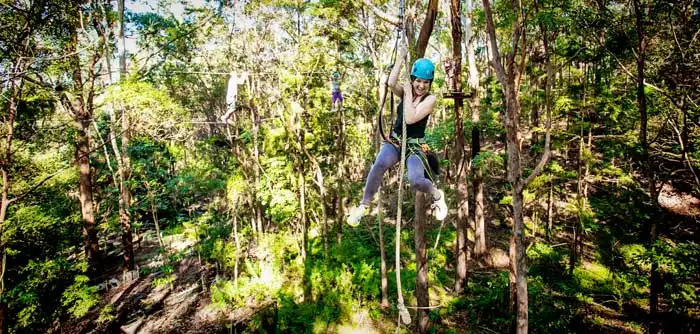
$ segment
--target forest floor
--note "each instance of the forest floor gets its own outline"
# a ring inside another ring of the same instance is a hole
[[[145,233],[136,249],[136,261],[140,275],[130,283],[120,283],[103,292],[103,304],[81,319],[71,321],[61,327],[61,333],[229,333],[242,332],[254,314],[261,312],[269,312],[272,319],[277,311],[277,305],[271,301],[262,301],[243,309],[223,310],[212,306],[210,292],[201,287],[210,287],[217,277],[213,266],[201,265],[191,241],[187,241],[184,234],[175,234],[163,238],[169,254],[162,254],[153,234]],[[621,304],[611,303],[611,296],[593,294],[589,291],[581,291],[593,298],[578,298],[552,284],[542,293],[573,308],[569,312],[584,325],[576,332],[615,333],[643,333],[649,304],[631,301]],[[489,253],[470,264],[471,277],[495,277],[508,270],[508,247],[510,235],[510,228],[507,223],[499,222],[498,218],[490,216],[488,230]],[[395,313],[383,312],[379,320],[369,315],[369,310],[361,309],[340,323],[326,325],[325,333],[390,333],[394,331]],[[700,199],[664,186],[659,203],[671,213],[691,218],[700,216]],[[438,333],[461,332],[480,333],[495,333],[487,324],[466,328],[469,311],[457,311],[433,322]],[[601,274],[599,264],[595,254],[598,245],[592,240],[584,240],[584,255],[579,268],[597,283],[606,282],[605,271]],[[115,251],[105,263],[110,268],[103,278],[109,284],[109,280],[123,282],[119,253]],[[560,232],[550,243],[567,247],[571,242],[571,235]],[[531,307],[536,307],[538,300],[531,300]],[[120,249],[120,245],[112,245],[114,250]],[[495,212],[496,208],[490,208],[489,212]],[[437,224],[428,228],[438,228]],[[445,268],[448,272],[454,268]]]
[[[210,295],[201,289],[201,280],[210,280],[212,275],[209,268],[200,266],[196,257],[189,256],[183,257],[174,268],[165,264],[165,256],[159,253],[158,243],[152,238],[142,237],[144,240],[135,249],[137,270],[140,276],[130,282],[122,277],[120,258],[113,258],[106,262],[112,264],[105,276],[121,282],[118,287],[112,287],[103,293],[103,305],[82,318],[80,322],[68,324],[61,332],[72,333],[207,333],[228,332],[225,325],[215,318],[215,313],[208,306],[210,302]],[[184,241],[184,235],[175,235],[164,238],[164,242],[168,244],[172,255],[183,254],[191,244]]]
[[[185,255],[193,245],[191,241],[186,241],[183,233],[163,238],[172,258],[176,259],[177,267],[171,268],[166,264],[156,241],[148,237],[134,250],[137,255],[136,263],[141,275],[130,283],[122,283],[105,291],[102,296],[103,304],[81,319],[72,320],[60,327],[61,333],[123,333],[127,334],[146,333],[231,333],[242,332],[254,314],[258,312],[269,312],[275,305],[270,301],[264,301],[231,311],[216,308],[211,306],[211,294],[207,291],[203,291],[202,286],[209,287],[214,281],[215,277],[212,266],[201,266],[196,255]],[[367,310],[358,310],[347,323],[329,324],[325,331],[331,333],[383,333],[391,331],[391,324],[371,319]],[[106,283],[111,279],[123,282],[120,257],[112,256],[108,273],[104,275]]]

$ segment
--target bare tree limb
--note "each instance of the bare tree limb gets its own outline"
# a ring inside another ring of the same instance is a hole
[[[362,0],[363,4],[369,9],[378,17],[384,21],[392,25],[399,26],[400,22],[399,18],[388,14],[382,11],[378,8],[372,4],[370,0]]]
[[[12,203],[21,199],[32,193],[34,191],[40,187],[46,182],[72,166],[68,165],[59,169],[55,172],[47,176],[33,186],[28,190],[21,194],[9,200],[9,203]]]
[[[497,75],[499,82],[506,82],[505,70],[504,69],[501,60],[500,52],[498,50],[497,41],[496,43],[497,37],[493,20],[493,15],[491,9],[490,2],[487,0],[483,0],[484,11],[486,12],[487,30],[488,32],[492,57],[491,63]]]

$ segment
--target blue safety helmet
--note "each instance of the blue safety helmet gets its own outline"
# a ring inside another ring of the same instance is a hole
[[[435,68],[433,63],[429,60],[425,58],[420,58],[414,62],[411,72],[411,76],[422,79],[427,80],[433,80]]]

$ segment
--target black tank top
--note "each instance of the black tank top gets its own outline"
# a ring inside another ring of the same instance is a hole
[[[430,114],[428,115],[416,123],[406,125],[407,129],[407,138],[423,138],[425,134],[425,131]],[[403,110],[403,98],[399,103],[397,110],[397,117],[392,131],[400,137],[402,134]],[[420,102],[424,101],[430,94],[426,94],[421,98]]]

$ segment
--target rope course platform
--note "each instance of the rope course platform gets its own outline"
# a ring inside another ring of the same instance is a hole
[[[472,93],[465,93],[461,91],[455,91],[451,90],[443,94],[442,97],[445,98],[453,99],[458,98],[468,98],[472,97]]]

